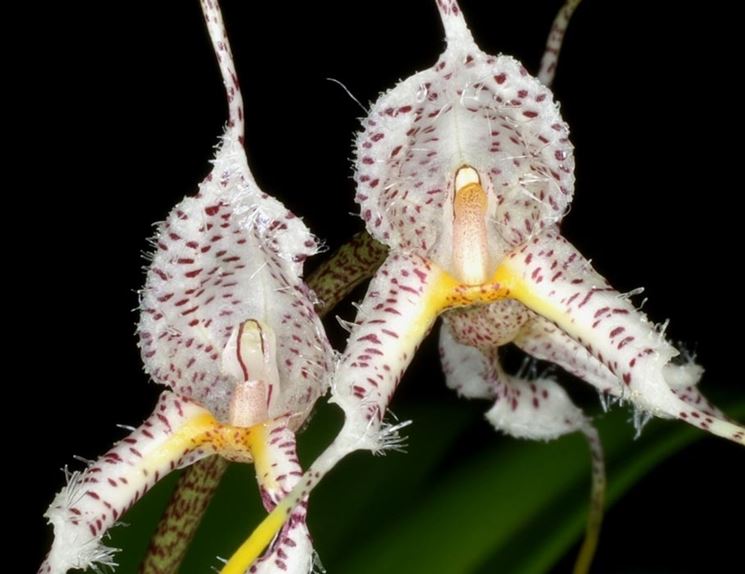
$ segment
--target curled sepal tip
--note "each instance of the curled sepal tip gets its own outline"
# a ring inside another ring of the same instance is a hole
[[[555,230],[549,230],[510,253],[497,271],[497,279],[514,297],[538,314],[551,321],[613,374],[615,380],[609,390],[634,404],[640,410],[665,418],[677,418],[714,434],[745,445],[745,428],[718,416],[704,407],[683,399],[683,389],[695,383],[701,371],[694,364],[676,365],[672,360],[679,354],[647,318],[600,276],[580,253]]]
[[[113,565],[113,551],[102,544],[103,536],[112,525],[161,478],[176,468],[188,464],[215,451],[215,441],[220,433],[219,426],[209,412],[195,403],[173,393],[164,392],[153,413],[143,424],[83,471],[69,474],[67,484],[55,497],[45,515],[54,530],[53,545],[39,573],[62,574],[72,568],[87,568],[93,565]],[[250,448],[245,448],[246,458],[250,459]],[[249,441],[248,433],[243,437]]]

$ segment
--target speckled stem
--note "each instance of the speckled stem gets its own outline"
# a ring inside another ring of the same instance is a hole
[[[560,52],[569,23],[574,12],[582,0],[567,0],[557,14],[554,21],[550,32],[548,36],[544,53],[541,62],[538,78],[543,84],[550,87],[553,82]]]
[[[318,268],[306,278],[307,285],[315,292],[318,299],[316,303],[316,311],[322,317],[332,309],[341,301],[359,284],[373,275],[377,269],[384,262],[388,252],[388,248],[374,239],[366,232],[359,232],[350,241],[341,247],[329,258],[320,264]]]
[[[138,571],[142,574],[173,574],[178,571],[192,540],[229,464],[228,461],[218,456],[213,456],[197,462],[184,470],[179,479],[166,509],[161,518],[156,531],[152,538],[143,562]]]

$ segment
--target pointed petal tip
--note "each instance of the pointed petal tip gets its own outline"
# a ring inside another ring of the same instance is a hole
[[[229,111],[228,128],[226,132],[235,135],[238,140],[242,140],[244,128],[243,101],[230,45],[218,0],[201,0],[201,5],[204,18],[218,63],[222,77],[228,101]]]
[[[609,391],[629,399],[635,406],[656,416],[677,418],[706,431],[741,444],[745,444],[745,429],[741,426],[706,412],[682,399],[670,383],[691,383],[701,372],[694,366],[671,366],[670,361],[679,354],[660,334],[651,322],[624,297],[609,286],[605,280],[574,247],[553,228],[510,253],[497,272],[500,282],[510,286],[512,296],[540,315],[550,320],[612,372],[616,379],[616,384]]]
[[[474,41],[457,0],[436,0],[437,7],[439,12],[444,29],[448,48],[455,48],[473,45]]]

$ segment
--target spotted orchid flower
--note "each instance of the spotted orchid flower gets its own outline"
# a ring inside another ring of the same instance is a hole
[[[212,456],[198,461],[184,470],[178,481],[166,509],[150,542],[148,550],[140,568],[141,574],[164,574],[178,572],[210,502],[218,488],[222,478],[230,463],[224,457]],[[359,284],[370,277],[382,263],[387,253],[386,247],[373,239],[365,231],[356,235],[316,268],[305,280],[316,296],[315,309],[319,316],[323,317],[348,295]]]
[[[314,305],[316,297],[301,280],[303,260],[317,251],[316,241],[302,222],[275,199],[261,191],[254,180],[244,152],[242,98],[219,8],[214,0],[202,0],[202,7],[221,71],[229,103],[229,120],[210,172],[195,195],[180,202],[158,228],[141,302],[138,330],[145,369],[154,380],[170,389],[163,392],[151,417],[83,471],[68,475],[68,484],[57,494],[45,515],[54,528],[54,543],[38,572],[60,574],[72,569],[114,565],[114,551],[103,544],[107,530],[152,486],[171,471],[214,453],[232,461],[253,462],[264,506],[269,510],[293,488],[302,473],[295,450],[295,432],[306,418],[315,401],[327,391],[333,355]],[[252,572],[307,571],[312,567],[313,554],[303,508],[299,505],[272,552],[252,568]]]
[[[434,67],[413,75],[382,95],[369,111],[356,142],[356,199],[369,234],[389,247],[390,253],[370,284],[333,377],[330,399],[344,411],[344,425],[334,441],[311,465],[291,494],[279,504],[227,563],[223,574],[240,574],[272,540],[279,525],[337,462],[355,450],[379,451],[398,444],[398,426],[385,422],[388,405],[419,344],[441,315],[440,350],[448,384],[463,396],[492,400],[487,418],[496,429],[519,438],[549,440],[577,430],[588,436],[593,462],[593,511],[575,572],[587,572],[597,535],[604,480],[599,440],[589,420],[554,379],[507,374],[500,364],[499,349],[512,342],[531,356],[555,363],[597,388],[601,395],[628,401],[642,417],[676,418],[737,443],[745,445],[745,428],[728,419],[702,397],[696,386],[703,370],[683,359],[655,325],[623,294],[613,289],[560,233],[559,226],[571,203],[574,185],[574,163],[568,129],[549,88],[563,34],[576,1],[569,1],[556,19],[538,79],[512,57],[486,55],[475,43],[456,0],[436,0],[448,44]]]

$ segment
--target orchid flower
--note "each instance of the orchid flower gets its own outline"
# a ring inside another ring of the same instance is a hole
[[[603,483],[601,451],[591,422],[550,377],[530,378],[506,373],[500,364],[499,349],[512,342],[533,357],[553,362],[588,382],[601,393],[630,403],[641,417],[676,418],[741,445],[745,444],[745,429],[708,404],[695,386],[703,370],[689,361],[679,361],[680,353],[664,338],[664,333],[630,302],[629,297],[613,289],[560,233],[559,226],[571,203],[574,185],[574,165],[568,128],[549,89],[563,32],[576,2],[569,2],[556,20],[540,76],[534,79],[519,62],[508,56],[484,54],[475,43],[456,0],[436,0],[448,45],[434,66],[399,83],[371,107],[356,141],[356,199],[369,234],[389,247],[390,254],[371,282],[333,377],[330,400],[344,411],[344,425],[333,442],[312,464],[292,492],[272,512],[228,562],[222,573],[241,574],[274,538],[276,530],[333,466],[352,451],[379,451],[399,445],[399,425],[386,422],[387,407],[418,346],[441,315],[440,347],[448,384],[464,396],[492,400],[486,419],[498,430],[519,438],[549,440],[577,430],[589,436],[594,466],[595,504],[601,503]],[[593,511],[576,572],[587,572],[597,533],[599,511]]]
[[[198,461],[184,470],[159,523],[140,569],[142,574],[164,574],[177,573],[206,510],[229,464],[225,458],[214,456]],[[316,296],[315,309],[319,316],[323,317],[351,292],[361,282],[369,278],[382,263],[387,253],[387,248],[363,232],[356,235],[313,271],[305,280]]]
[[[233,461],[253,462],[264,506],[270,511],[294,486],[302,473],[295,451],[295,434],[315,403],[328,387],[333,355],[314,305],[315,297],[301,279],[303,260],[317,251],[317,242],[302,222],[275,199],[261,191],[254,180],[244,152],[242,99],[218,4],[212,0],[202,0],[202,7],[220,68],[229,103],[229,120],[210,172],[195,195],[180,202],[159,227],[154,241],[155,249],[141,296],[141,312],[138,328],[141,352],[147,373],[157,382],[167,386],[150,418],[83,471],[69,474],[67,484],[56,496],[45,515],[54,528],[54,541],[39,573],[60,574],[72,569],[114,565],[114,550],[102,545],[107,531],[147,490],[168,473],[214,453]],[[257,572],[306,571],[312,567],[313,555],[302,506],[297,508],[272,553],[252,569]]]

